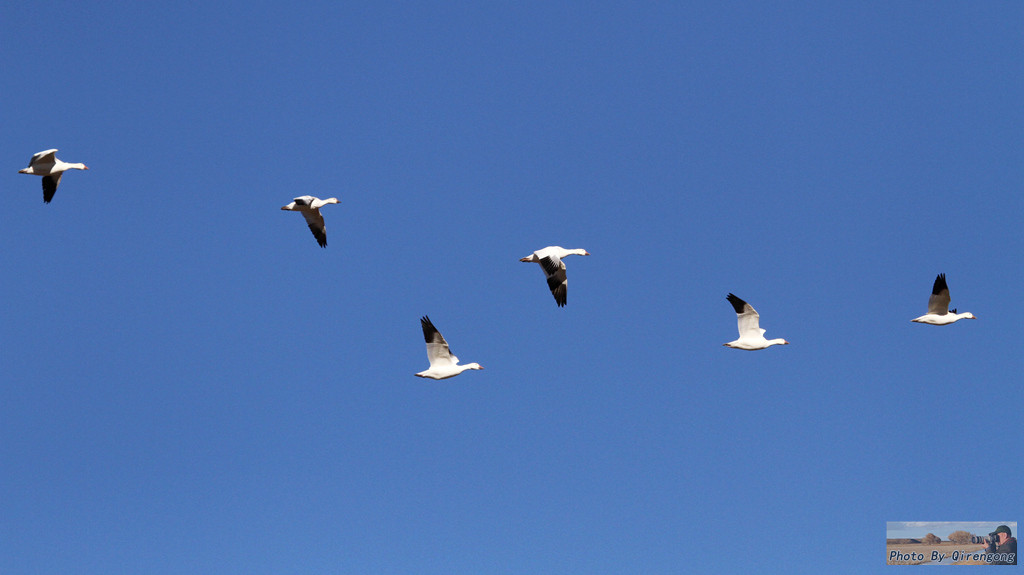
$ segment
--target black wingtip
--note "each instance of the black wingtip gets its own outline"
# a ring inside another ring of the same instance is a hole
[[[564,284],[560,284],[552,293],[553,295],[558,307],[564,307],[567,303],[567,286]]]
[[[933,289],[932,294],[936,295],[940,294],[943,290],[947,290],[948,288],[946,281],[945,274],[940,272],[937,276],[935,281],[933,285]]]
[[[747,305],[745,301],[731,293],[727,294],[727,299],[734,309],[737,314],[742,314],[744,310],[744,306]]]
[[[44,203],[49,203],[54,196],[59,182],[55,180],[52,176],[44,176],[42,179],[42,184]]]
[[[421,325],[424,336],[425,342],[429,344],[432,343],[437,343],[444,344],[445,342],[443,337],[432,323],[428,316],[423,316],[421,319]]]
[[[320,247],[323,248],[327,247],[327,238],[325,229],[323,230],[318,229],[315,225],[309,223],[308,227],[317,241]]]
[[[421,327],[423,332],[424,338],[427,343],[431,343],[434,339],[434,334],[438,333],[436,329],[433,325],[428,316],[424,315],[421,319]]]

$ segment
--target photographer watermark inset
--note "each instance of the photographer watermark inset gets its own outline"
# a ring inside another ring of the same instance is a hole
[[[887,522],[886,537],[886,549],[887,565],[1017,565],[1017,542],[1015,536],[1017,525],[1016,521],[976,522]]]

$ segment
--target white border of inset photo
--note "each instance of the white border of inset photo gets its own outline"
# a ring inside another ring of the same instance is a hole
[[[1016,549],[1017,521],[966,521],[908,522],[892,521],[886,523],[886,559],[888,565],[971,565],[1016,564],[1016,553],[987,553],[988,540],[999,526],[1007,526],[1011,531],[1012,546]]]

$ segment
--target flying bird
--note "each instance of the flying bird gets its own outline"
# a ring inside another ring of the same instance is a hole
[[[773,345],[785,345],[790,343],[783,339],[766,340],[763,335],[766,330],[759,328],[759,314],[746,302],[730,292],[726,298],[732,305],[738,316],[738,323],[739,339],[722,345],[737,349],[750,350],[758,350],[767,348]]]
[[[949,310],[950,296],[944,273],[940,273],[936,278],[933,287],[932,293],[929,299],[927,314],[910,321],[934,325],[944,325],[951,324],[961,319],[977,319],[974,315],[968,312],[958,314],[956,309]]]
[[[465,365],[458,365],[459,359],[451,352],[447,343],[444,338],[431,322],[429,317],[425,316],[420,320],[425,340],[430,367],[429,369],[415,374],[416,376],[438,380],[450,378],[470,369],[480,370],[484,368],[477,363],[472,363]]]
[[[282,210],[295,211],[301,212],[305,219],[311,232],[321,247],[325,248],[327,245],[326,231],[324,219],[320,212],[320,208],[328,204],[336,204],[340,201],[336,198],[329,198],[325,200],[321,200],[315,197],[306,195],[294,198],[291,203],[281,208]]]
[[[580,255],[587,256],[591,255],[584,249],[565,249],[559,246],[549,246],[533,253],[529,256],[520,259],[521,262],[534,262],[540,264],[546,276],[548,286],[559,308],[567,304],[567,280],[565,264],[561,260],[569,255]]]
[[[67,163],[55,158],[56,148],[37,153],[31,157],[29,167],[18,171],[19,173],[42,176],[42,183],[44,203],[49,203],[52,199],[60,182],[63,172],[70,169],[86,170],[90,169],[82,163]]]

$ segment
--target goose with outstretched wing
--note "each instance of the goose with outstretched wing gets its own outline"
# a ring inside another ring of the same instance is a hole
[[[445,339],[432,323],[429,317],[425,316],[420,319],[427,350],[427,354],[430,365],[429,369],[415,374],[416,376],[438,380],[450,378],[460,374],[465,370],[480,370],[484,368],[477,363],[472,363],[464,365],[458,365],[459,360],[451,351]]]
[[[962,319],[977,319],[974,315],[968,312],[958,314],[956,309],[949,310],[948,306],[951,300],[944,273],[939,273],[934,282],[932,293],[929,299],[927,314],[911,320],[913,322],[935,325],[947,325]]]
[[[550,246],[534,252],[529,256],[520,259],[521,262],[529,262],[538,263],[544,271],[549,289],[559,307],[565,306],[567,302],[567,280],[565,263],[560,260],[570,255],[580,255],[587,256],[591,255],[585,249],[566,249],[559,246]]]
[[[69,169],[88,170],[89,168],[81,163],[67,163],[55,158],[56,148],[37,153],[31,157],[28,167],[19,171],[19,173],[42,176],[43,201],[48,204],[52,199],[58,187],[63,173]]]
[[[733,307],[738,317],[738,323],[739,339],[722,345],[736,349],[749,350],[762,350],[774,345],[786,345],[790,343],[782,338],[769,340],[764,338],[765,330],[759,327],[759,315],[750,304],[729,292],[727,299]]]
[[[315,197],[306,195],[294,198],[291,203],[281,208],[281,210],[296,211],[301,212],[307,223],[310,230],[320,246],[324,249],[327,245],[326,227],[324,219],[320,212],[320,208],[326,205],[339,203],[338,198],[329,198],[325,200],[321,200]]]

